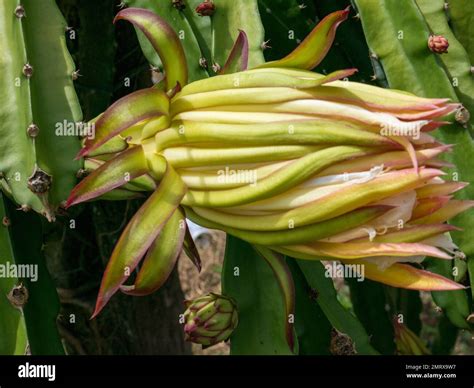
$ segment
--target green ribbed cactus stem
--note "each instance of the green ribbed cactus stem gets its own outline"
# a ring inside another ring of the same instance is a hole
[[[5,0],[0,6],[0,47],[5,54],[0,61],[0,69],[2,76],[0,83],[0,117],[2,117],[2,143],[0,147],[0,171],[2,175],[2,187],[5,193],[13,198],[24,210],[33,209],[52,220],[56,209],[67,196],[76,181],[75,174],[82,164],[72,159],[80,146],[78,124],[82,116],[73,83],[75,69],[66,47],[66,24],[54,1],[50,0],[40,2],[32,0]]]

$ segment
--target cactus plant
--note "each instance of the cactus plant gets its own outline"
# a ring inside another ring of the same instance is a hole
[[[0,210],[3,220],[1,234],[2,272],[0,284],[2,291],[0,306],[2,329],[2,339],[0,343],[0,354],[16,354],[53,355],[64,354],[63,348],[56,325],[59,312],[59,303],[55,288],[46,267],[42,253],[42,231],[41,221],[38,214],[18,212],[13,203],[2,195],[2,201]],[[28,244],[25,244],[25,233],[28,237]]]
[[[444,0],[425,1],[427,0],[417,0],[417,3],[429,27],[433,33],[439,34],[446,40],[449,47],[449,51],[439,57],[445,68],[447,75],[450,79],[459,100],[463,105],[465,109],[458,113],[458,121],[467,128],[468,128],[474,136],[474,123],[470,117],[470,112],[474,112],[474,82],[471,61],[468,53],[452,31],[448,23],[448,16]]]
[[[76,181],[75,175],[80,166],[80,162],[71,160],[70,156],[80,147],[77,124],[81,119],[81,112],[73,86],[73,74],[75,70],[66,47],[65,37],[66,25],[54,1],[50,0],[44,2],[7,0],[3,2],[1,12],[2,21],[1,46],[3,52],[8,53],[1,61],[2,82],[1,89],[3,103],[1,108],[2,125],[5,135],[1,145],[0,168],[2,175],[2,186],[5,193],[10,196],[26,211],[31,208],[53,220],[55,210],[66,197]],[[48,20],[47,28],[43,23]]]
[[[9,299],[5,297],[11,293],[21,283],[18,277],[7,277],[3,274],[4,279],[0,282],[0,290],[2,297],[0,300],[0,310],[2,313],[2,319],[0,320],[1,330],[2,333],[8,333],[11,335],[2,335],[0,341],[0,354],[4,355],[9,354],[25,354],[27,349],[27,336],[25,322],[21,310],[12,305]],[[6,268],[7,265],[14,264],[15,262],[12,252],[12,248],[8,229],[12,222],[6,214],[3,196],[2,197],[2,203],[0,209],[0,216],[2,220],[2,225],[0,231],[0,250],[1,264],[2,268]]]

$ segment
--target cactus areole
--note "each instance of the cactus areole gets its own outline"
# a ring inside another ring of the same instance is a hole
[[[229,58],[217,76],[188,84],[185,55],[177,35],[163,19],[148,10],[129,8],[118,13],[116,20],[127,20],[143,31],[161,57],[166,77],[161,85],[135,92],[117,101],[95,122],[96,137],[86,140],[78,158],[84,157],[91,173],[76,186],[68,199],[67,206],[93,199],[119,188],[118,195],[138,186],[151,194],[126,227],[116,245],[104,274],[94,315],[98,314],[116,291],[143,296],[158,289],[170,274],[182,245],[189,243],[184,222],[185,217],[205,227],[219,229],[253,244],[266,252],[309,260],[332,260],[362,265],[367,278],[396,287],[421,290],[458,290],[464,286],[409,263],[420,263],[427,256],[443,260],[451,260],[459,251],[445,233],[455,229],[445,221],[473,206],[474,201],[454,201],[450,195],[467,184],[448,181],[441,170],[446,164],[438,157],[452,149],[433,138],[429,133],[444,124],[447,116],[453,116],[459,105],[444,99],[421,98],[410,94],[342,80],[352,75],[357,69],[347,69],[324,75],[309,71],[322,62],[334,39],[337,27],[348,17],[349,9],[332,13],[323,19],[297,48],[285,58],[248,69],[248,41],[242,30]],[[127,284],[127,273],[141,265],[133,284]],[[238,63],[240,72],[227,74]]]

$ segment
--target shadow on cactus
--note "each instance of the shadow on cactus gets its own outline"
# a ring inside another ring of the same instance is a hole
[[[267,256],[280,254],[308,260],[332,260],[361,265],[367,278],[396,287],[421,290],[457,290],[464,286],[421,268],[425,256],[446,260],[462,255],[446,233],[457,228],[445,222],[473,205],[473,201],[452,201],[451,194],[464,187],[465,183],[445,181],[441,170],[446,164],[439,157],[452,148],[433,139],[429,132],[441,126],[460,106],[445,99],[426,99],[402,92],[347,81],[356,69],[341,70],[325,76],[309,71],[320,63],[332,44],[338,25],[347,18],[349,10],[334,12],[323,19],[297,49],[283,59],[247,69],[248,47],[245,33],[241,32],[230,57],[218,76],[188,84],[185,54],[175,33],[160,17],[147,10],[129,8],[118,13],[116,20],[127,20],[144,32],[162,59],[166,77],[160,84],[131,94],[116,102],[95,121],[96,137],[86,141],[78,157],[86,157],[86,165],[93,170],[71,193],[67,206],[114,193],[116,198],[126,198],[151,191],[151,195],[131,220],[116,245],[104,274],[94,313],[95,317],[118,290],[133,295],[145,295],[158,289],[167,279],[183,246],[188,250],[193,246],[186,229],[186,217],[205,227],[219,229],[253,244]],[[291,276],[285,276],[285,269],[281,266],[279,280],[289,306],[292,298]],[[134,284],[124,284],[141,262]]]

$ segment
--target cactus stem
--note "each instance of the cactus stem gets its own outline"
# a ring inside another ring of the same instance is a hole
[[[473,73],[474,75],[474,66],[471,66],[470,70],[472,75]]]
[[[361,17],[360,19],[360,15],[358,12],[357,14],[353,16],[353,19],[360,21]]]
[[[16,17],[19,19],[26,17],[25,9],[24,8],[21,4],[16,7],[14,12]]]
[[[29,137],[34,138],[39,134],[39,127],[35,124],[33,123],[29,125],[27,129],[27,133]]]
[[[307,8],[307,5],[304,3],[300,3],[298,6],[300,10],[303,10]]]
[[[23,67],[22,71],[25,77],[29,79],[30,78],[32,77],[33,73],[33,67],[28,63],[26,63]]]
[[[376,77],[378,76],[374,74],[370,76],[371,81],[375,81],[379,78]]]
[[[319,296],[319,292],[315,289],[314,288],[310,288],[309,291],[309,298],[314,301],[316,301],[317,300]]]
[[[126,8],[128,5],[123,1],[121,1],[117,6],[117,8],[122,9]]]

